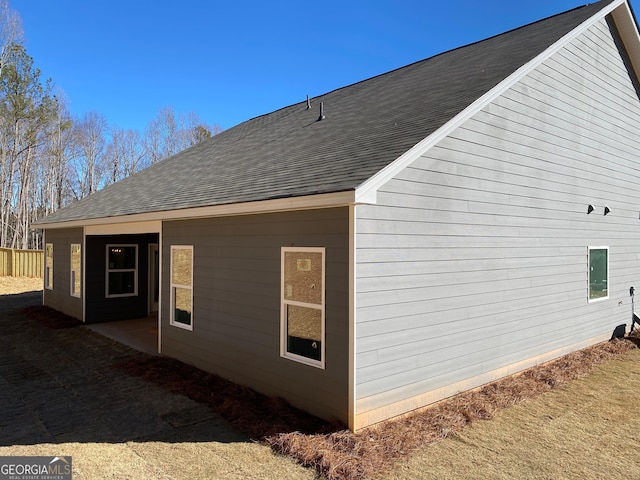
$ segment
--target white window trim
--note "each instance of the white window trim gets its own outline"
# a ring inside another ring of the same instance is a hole
[[[79,243],[72,243],[70,246],[70,296],[77,298],[81,298],[82,290],[82,245]],[[80,267],[77,273],[80,274],[80,291],[76,294],[74,291],[74,272],[77,272],[73,268],[73,250],[76,246],[80,248],[79,255],[80,253]]]
[[[194,249],[193,245],[171,245],[170,250],[170,269],[169,273],[170,277],[170,322],[169,320],[170,325],[190,331],[193,331],[194,319],[193,302],[194,298],[193,289],[194,259]],[[184,249],[191,250],[191,285],[173,284],[173,260],[174,256],[173,254],[174,250],[186,250]],[[189,325],[175,321],[175,310],[174,306],[175,300],[174,289],[175,287],[187,289],[191,290],[191,321]]]
[[[105,254],[106,252],[105,264],[106,268],[105,279],[105,297],[108,298],[133,297],[138,295],[138,274],[139,256],[138,258],[139,251],[137,244],[107,244]],[[135,247],[135,269],[126,268],[128,269],[109,269],[109,249],[114,247]],[[134,292],[121,294],[109,294],[109,273],[114,272],[129,272],[134,271]]]
[[[594,303],[610,299],[610,286],[609,282],[610,274],[610,251],[609,246],[589,246],[588,249],[587,261],[588,259],[587,268],[587,295],[588,303]],[[590,296],[590,277],[591,255],[592,250],[607,250],[607,271],[606,275],[607,279],[607,296],[591,299]]]
[[[326,301],[325,297],[326,287],[325,281],[326,275],[326,247],[281,247],[281,324],[280,353],[281,357],[311,366],[323,369],[325,368],[325,352],[326,348],[325,333],[325,307]],[[298,252],[321,253],[322,257],[322,296],[321,305],[313,304],[285,299],[285,254],[288,252]],[[319,361],[293,353],[287,351],[287,321],[286,314],[288,305],[305,307],[317,309],[321,311],[321,355]]]
[[[46,290],[53,290],[54,288],[53,276],[54,264],[54,255],[53,257],[54,249],[54,245],[51,241],[45,244],[45,253],[44,276],[45,274],[44,283]],[[49,245],[51,248],[51,282],[49,282],[49,268],[47,264],[47,259],[49,258],[47,254]]]

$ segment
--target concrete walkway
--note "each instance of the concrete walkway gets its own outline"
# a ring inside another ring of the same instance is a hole
[[[143,380],[129,376],[112,367],[113,363],[145,354],[82,327],[52,330],[20,314],[20,307],[40,304],[41,293],[0,296],[0,446],[72,442],[112,442],[145,441],[180,442],[187,441],[242,442],[248,440],[237,433],[224,421],[213,414],[208,407],[183,396],[169,393]]]
[[[142,318],[138,319],[126,320],[88,324],[84,327],[139,351],[154,355],[158,355],[158,322],[157,318]]]

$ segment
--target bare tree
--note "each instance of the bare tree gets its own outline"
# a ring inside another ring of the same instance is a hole
[[[73,186],[72,191],[76,200],[83,198],[98,190],[101,186],[102,177],[104,170],[103,162],[106,143],[105,135],[107,130],[107,122],[104,116],[96,112],[92,111],[86,114],[73,125],[74,139],[78,148],[78,156],[71,161],[71,172],[73,176]]]
[[[7,62],[4,66],[0,78],[0,204],[2,208],[0,212],[0,245],[13,247],[18,243],[27,244],[29,237],[28,197],[32,184],[32,168],[38,147],[44,142],[46,126],[50,120],[53,107],[51,95],[51,81],[46,81],[43,85],[40,81],[40,71],[33,66],[33,60],[20,45],[12,44],[6,51]]]
[[[106,172],[108,176],[107,183],[113,183],[121,179],[129,176],[146,167],[147,165],[147,158],[146,153],[140,133],[136,130],[129,130],[114,128],[111,131],[111,142],[108,144],[105,156],[105,164]]]
[[[223,130],[218,125],[208,126],[194,113],[176,115],[172,107],[168,106],[162,109],[156,118],[149,123],[144,138],[144,143],[148,158],[149,164],[153,164],[205,140]]]
[[[148,166],[209,138],[222,130],[218,125],[210,126],[201,121],[194,113],[176,115],[172,107],[164,107],[149,124],[143,137],[138,130],[109,129],[106,119],[98,112],[90,112],[78,119],[72,118],[62,91],[52,96],[52,81],[40,81],[40,72],[22,45],[23,33],[20,16],[9,7],[9,0],[0,0],[0,247],[40,248],[38,233],[30,228],[32,222],[98,190],[105,185],[129,176]]]
[[[202,121],[199,116],[192,112],[180,117],[181,131],[180,130],[181,145],[184,149],[204,141],[221,132],[222,128],[216,124],[209,126]]]
[[[147,129],[145,137],[145,144],[149,159],[150,164],[156,163],[162,159],[169,157],[180,151],[177,137],[178,127],[174,111],[172,107],[165,107],[159,112],[158,116],[149,123]]]
[[[50,95],[50,85],[39,91],[40,98],[34,95],[31,99],[34,103],[34,110],[29,120],[25,134],[25,148],[18,160],[18,192],[16,208],[16,224],[12,244],[12,248],[18,247],[24,249],[35,247],[33,240],[33,232],[30,226],[34,219],[37,203],[35,194],[39,181],[38,173],[40,164],[46,160],[43,154],[52,135],[53,120],[56,112],[55,101]]]
[[[2,71],[7,62],[11,46],[22,44],[23,34],[22,22],[18,13],[10,8],[8,0],[0,0],[0,76],[2,76]]]
[[[54,106],[55,110],[53,122],[49,129],[48,141],[45,145],[42,152],[42,160],[38,164],[41,172],[36,176],[39,180],[38,201],[38,214],[47,215],[63,207],[71,196],[70,192],[69,171],[71,159],[78,155],[72,128],[73,123],[67,107],[67,102],[63,92],[58,91],[54,98]]]

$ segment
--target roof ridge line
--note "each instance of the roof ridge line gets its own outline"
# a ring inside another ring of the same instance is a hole
[[[484,38],[437,53],[429,57],[424,58],[366,78],[328,91],[309,98],[309,101],[317,100],[323,97],[374,79],[382,77],[450,53],[459,50],[479,44],[514,32],[548,20],[555,17],[571,13],[597,3],[607,4],[616,0],[598,0],[598,1],[578,6],[571,9],[548,16],[494,35]],[[302,104],[306,108],[306,99],[269,112],[255,116],[236,125],[239,126],[245,123],[253,121]]]

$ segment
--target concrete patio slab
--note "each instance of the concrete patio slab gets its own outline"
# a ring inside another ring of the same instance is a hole
[[[87,324],[86,328],[117,341],[134,349],[150,354],[154,355],[158,354],[158,319],[151,317],[139,318],[141,319],[124,320],[91,324]]]

